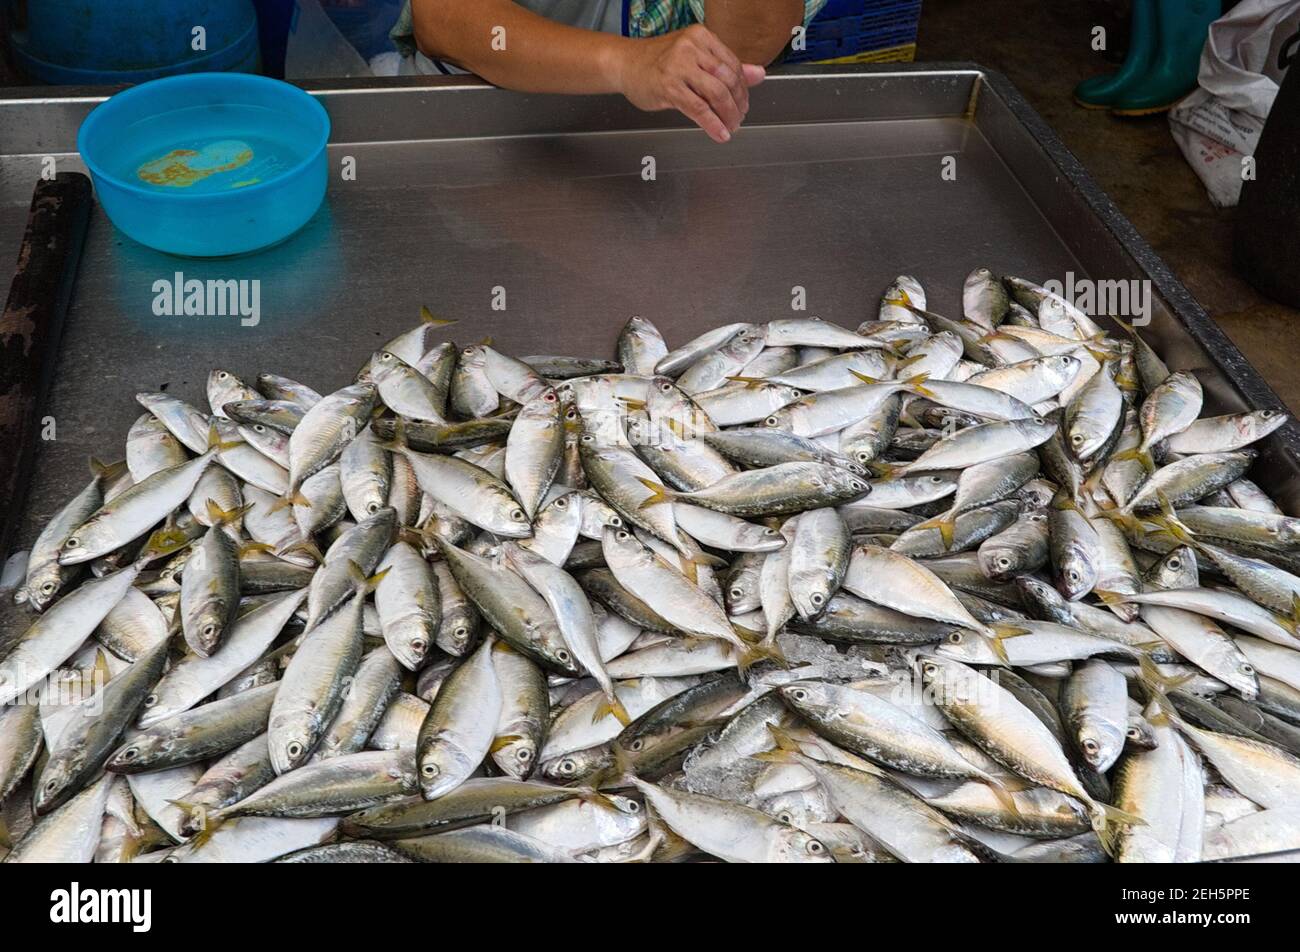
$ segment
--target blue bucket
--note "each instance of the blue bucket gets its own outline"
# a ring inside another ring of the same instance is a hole
[[[93,178],[100,203],[113,223],[130,237],[151,248],[179,255],[207,257],[247,253],[278,243],[302,227],[320,207],[329,177],[326,147],[331,128],[327,113],[315,99],[289,83],[246,74],[205,73],[171,77],[140,85],[113,96],[91,112],[80,128],[77,147]]]
[[[27,0],[27,28],[14,34],[12,45],[17,63],[34,78],[45,83],[78,85],[131,84],[185,72],[224,71],[256,72],[258,65],[257,17],[251,0]]]

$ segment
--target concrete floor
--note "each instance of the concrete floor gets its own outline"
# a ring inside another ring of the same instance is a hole
[[[1064,3],[1017,0],[924,0],[917,59],[935,61],[969,60],[1006,74],[1066,144],[1294,412],[1300,412],[1300,380],[1294,371],[1300,350],[1300,312],[1265,299],[1235,274],[1230,261],[1234,211],[1215,209],[1172,138],[1165,117],[1122,119],[1076,106],[1070,94],[1074,85],[1085,77],[1114,68],[1089,46],[1094,25],[1111,25],[1110,4],[1092,0]]]

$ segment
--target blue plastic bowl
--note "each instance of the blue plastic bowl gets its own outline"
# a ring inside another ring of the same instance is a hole
[[[205,257],[248,253],[280,242],[301,228],[315,213],[324,198],[328,175],[326,148],[331,126],[324,108],[312,97],[288,83],[246,74],[200,73],[155,80],[119,93],[95,108],[79,128],[78,149],[92,176],[100,203],[115,225],[133,239],[151,248],[179,255]]]

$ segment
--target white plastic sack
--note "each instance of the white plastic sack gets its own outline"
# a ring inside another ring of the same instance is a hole
[[[1218,207],[1236,206],[1243,184],[1243,157],[1253,154],[1282,79],[1293,58],[1300,52],[1300,0],[1244,0],[1211,26],[1201,62],[1198,87],[1170,112],[1171,131],[1182,151],[1207,188],[1211,201]]]

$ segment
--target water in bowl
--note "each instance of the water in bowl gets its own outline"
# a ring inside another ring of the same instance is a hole
[[[314,147],[320,131],[280,111],[244,104],[200,106],[170,111],[135,122],[124,131],[111,154],[104,157],[107,172],[120,179],[147,190],[171,194],[213,194],[271,181],[298,165]]]

